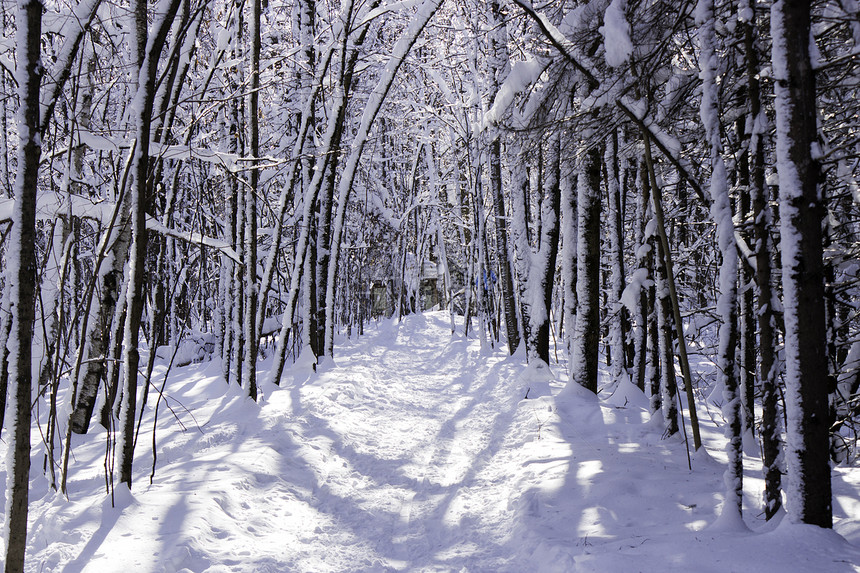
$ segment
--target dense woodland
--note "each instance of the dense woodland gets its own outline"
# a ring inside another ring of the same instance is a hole
[[[336,357],[335,334],[359,335],[380,307],[401,316],[434,304],[465,317],[466,334],[540,362],[569,364],[569,383],[597,392],[598,362],[605,359],[614,379],[627,378],[646,392],[670,435],[689,427],[691,448],[700,448],[689,352],[708,353],[718,366],[730,460],[724,511],[740,511],[742,437],[760,439],[767,485],[764,511],[771,517],[784,502],[793,521],[831,527],[830,464],[856,461],[860,397],[860,99],[860,5],[855,0],[689,1],[368,0],[128,0],[81,0],[77,2],[3,1],[0,116],[0,250],[3,290],[0,329],[2,439],[10,443],[6,514],[6,572],[23,570],[30,472],[44,472],[61,493],[74,458],[70,440],[98,423],[107,428],[105,491],[131,486],[142,411],[159,408],[161,389],[150,383],[155,359],[220,361],[225,379],[257,399],[257,360],[273,356],[269,380],[275,383],[299,356]],[[31,443],[31,427],[47,412],[38,443]],[[30,467],[31,450],[45,454],[42,467]]]

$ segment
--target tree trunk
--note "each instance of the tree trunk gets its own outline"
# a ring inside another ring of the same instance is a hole
[[[651,274],[653,251],[653,237],[646,237],[645,232],[649,215],[649,187],[644,164],[640,164],[635,176],[636,184],[636,219],[635,236],[637,269],[634,274],[636,282],[632,287],[637,289],[637,296],[632,310],[634,326],[633,330],[634,382],[638,388],[644,392],[646,388],[647,360],[647,347],[649,307],[648,308],[649,293],[653,291],[653,280],[648,284]]]
[[[577,178],[578,233],[577,244],[577,303],[576,322],[571,363],[571,381],[595,393],[597,392],[598,357],[600,332],[599,315],[600,232],[601,205],[600,200],[600,148],[594,147],[583,152]]]
[[[764,141],[763,133],[765,119],[762,115],[759,77],[760,69],[759,54],[756,45],[755,4],[747,0],[741,2],[749,7],[751,18],[743,23],[744,43],[749,110],[746,122],[749,133],[748,151],[750,170],[750,196],[755,244],[756,315],[758,320],[760,360],[758,374],[761,386],[762,415],[760,435],[762,444],[762,461],[765,480],[764,505],[766,519],[771,519],[782,506],[780,457],[781,449],[781,435],[778,419],[778,398],[776,356],[776,327],[771,279],[773,246],[771,238],[772,214],[769,207],[765,184]]]
[[[832,528],[832,501],[829,459],[828,394],[824,293],[822,221],[825,211],[820,188],[820,167],[813,150],[817,143],[815,77],[810,55],[811,7],[807,0],[779,0],[771,7],[771,24],[776,101],[777,167],[779,182],[785,334],[787,441],[786,455],[789,480],[787,507],[791,521]]]
[[[532,324],[530,329],[534,338],[533,349],[534,355],[549,365],[549,344],[551,323],[550,318],[559,235],[560,185],[560,137],[557,133],[549,137],[548,146],[548,164],[544,183],[544,194],[541,204],[541,214],[539,244],[535,263],[527,280],[536,282],[528,290],[535,295],[540,295],[541,299],[532,301],[531,316]]]
[[[743,260],[739,266],[738,325],[738,386],[740,393],[742,421],[741,432],[744,436],[747,432],[754,435],[755,421],[754,411],[756,354],[756,318],[755,314],[753,280],[754,270],[747,260]],[[748,244],[751,238],[750,227],[751,204],[750,193],[750,165],[746,145],[742,144],[742,149],[739,150],[737,167],[738,179],[738,187],[736,205],[741,225],[740,234]],[[736,121],[738,138],[747,141],[746,116],[742,116]]]
[[[494,127],[490,134],[491,139],[488,152],[490,188],[493,197],[495,220],[496,242],[496,255],[499,268],[508,347],[510,355],[515,352],[520,343],[519,334],[518,316],[512,275],[504,195],[502,187],[501,148],[500,135]],[[493,0],[490,4],[490,23],[489,46],[490,60],[488,73],[490,83],[489,98],[495,98],[502,81],[508,58],[506,46],[507,32],[501,12],[501,6],[499,0]]]
[[[642,377],[649,396],[649,411],[653,415],[660,411],[662,406],[660,362],[659,325],[657,303],[656,272],[655,270],[660,261],[655,262],[658,241],[653,229],[656,225],[651,225],[653,218],[652,200],[653,194],[651,189],[649,155],[646,154],[645,160],[640,164],[640,182],[644,205],[640,205],[639,209],[643,214],[643,244],[647,245],[647,249],[640,249],[641,259],[641,264],[646,265],[648,276],[643,311],[645,320],[644,347],[645,354]]]
[[[563,344],[565,355],[570,356],[573,344],[573,337],[575,329],[577,300],[576,294],[577,244],[577,213],[576,194],[577,180],[574,176],[563,178],[560,183],[561,196],[562,272],[563,306],[563,324],[564,340]]]
[[[515,285],[518,290],[520,305],[519,311],[521,331],[518,333],[528,346],[531,340],[531,302],[526,292],[529,274],[531,270],[531,249],[528,238],[528,218],[527,201],[529,184],[527,167],[528,163],[528,155],[516,140],[507,148],[508,156],[508,163],[511,167],[511,190],[510,194],[511,218],[510,230],[514,256],[513,267],[516,273]],[[574,206],[571,219],[565,226],[567,233],[576,233],[575,193],[571,190],[572,199],[565,204],[569,206],[572,200]],[[576,261],[576,253],[574,247],[566,264]],[[576,235],[567,241],[573,247],[576,243]],[[575,277],[570,284],[570,288],[575,290]],[[575,265],[571,265],[571,278],[575,273]],[[575,296],[568,299],[574,302]]]
[[[688,408],[695,450],[699,449],[702,444],[692,385],[692,377],[689,364],[677,291],[675,287],[674,265],[667,235],[662,204],[662,192],[658,185],[650,146],[651,140],[650,135],[643,133],[644,138],[645,162],[648,174],[652,205],[657,232],[663,251],[668,289],[672,307],[674,322],[677,328],[678,340],[679,360],[684,380],[684,387],[688,403]]]
[[[676,372],[674,362],[674,341],[673,332],[672,305],[669,293],[665,261],[666,254],[662,244],[657,243],[657,255],[654,259],[654,266],[656,305],[655,311],[657,315],[658,341],[660,364],[660,385],[661,402],[667,435],[672,436],[680,430],[678,419],[677,390]]]
[[[623,252],[623,233],[622,188],[620,182],[618,162],[618,133],[615,129],[608,139],[604,160],[606,172],[609,212],[607,232],[609,236],[610,250],[609,254],[610,272],[609,305],[610,323],[609,339],[611,362],[611,379],[615,381],[627,376],[625,350],[627,330],[627,309],[620,303],[625,283],[625,270]]]
[[[259,184],[258,158],[260,154],[259,135],[259,104],[261,36],[260,26],[261,16],[261,0],[250,0],[251,17],[249,23],[249,33],[251,44],[250,56],[251,64],[250,90],[248,97],[248,118],[250,153],[252,158],[249,185],[244,189],[245,197],[245,215],[244,282],[245,303],[244,326],[245,350],[244,361],[245,365],[243,385],[249,396],[256,402],[257,396],[256,366],[258,345],[256,316],[257,308],[257,216],[256,200]]]
[[[722,147],[719,101],[715,22],[716,16],[713,0],[700,0],[697,8],[703,84],[700,116],[704,125],[709,149],[711,170],[710,191],[712,200],[711,215],[716,226],[716,237],[722,260],[719,272],[719,295],[717,309],[720,316],[719,345],[717,358],[718,386],[722,386],[725,400],[722,410],[726,423],[725,433],[728,443],[726,447],[729,463],[725,476],[727,491],[723,512],[736,511],[739,516],[742,512],[743,478],[741,416],[741,407],[737,367],[735,356],[738,342],[737,309],[737,298],[738,259],[734,234],[734,226],[725,164],[722,157]]]
[[[0,308],[3,312],[0,318],[0,433],[4,425],[8,393],[9,371],[9,358],[7,342],[11,333],[12,322],[10,313],[8,310],[8,287],[9,281],[8,266],[4,271],[4,280],[7,287],[4,291],[3,296],[4,300]]]
[[[31,345],[35,312],[36,272],[36,230],[35,226],[39,161],[41,153],[41,140],[38,129],[40,107],[39,98],[42,70],[40,59],[42,2],[36,0],[20,1],[16,17],[17,33],[17,71],[19,110],[16,127],[20,138],[11,235],[7,253],[8,308],[11,316],[11,330],[7,341],[9,377],[10,417],[6,421],[11,435],[7,437],[9,454],[7,458],[6,509],[4,530],[6,535],[5,573],[23,573],[26,545],[29,491],[30,433],[32,392]]]
[[[116,231],[108,231],[117,235],[111,246],[111,267],[99,277],[101,295],[98,306],[88,323],[88,335],[82,344],[89,348],[86,354],[88,358],[81,380],[74,409],[69,419],[72,431],[79,434],[87,434],[99,388],[106,379],[108,351],[110,347],[111,324],[120,295],[123,278],[123,268],[127,259],[131,236],[128,229],[128,201],[123,199],[121,220]]]

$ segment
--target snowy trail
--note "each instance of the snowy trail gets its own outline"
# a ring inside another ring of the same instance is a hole
[[[722,573],[726,571],[860,573],[860,469],[850,466],[834,468],[835,533],[801,526],[763,524],[760,514],[760,459],[746,456],[745,515],[749,528],[720,526],[717,519],[723,498],[724,440],[714,404],[700,405],[707,453],[695,454],[690,472],[682,439],[663,439],[661,422],[647,414],[648,399],[629,383],[602,385],[599,396],[576,390],[564,393],[564,369],[525,367],[522,356],[508,357],[503,349],[483,349],[477,340],[451,334],[448,316],[439,312],[368,325],[364,337],[339,342],[335,361],[324,361],[314,373],[301,358],[285,374],[280,387],[266,383],[259,403],[252,403],[237,387],[226,388],[217,363],[194,364],[171,372],[156,429],[157,472],[150,486],[152,410],[144,418],[135,458],[135,484],[131,493],[117,488],[113,508],[104,488],[105,433],[98,425],[89,436],[75,436],[68,500],[52,492],[43,476],[34,471],[27,571],[196,573],[259,572],[567,572],[624,573],[635,571]],[[42,451],[36,447],[32,467],[42,467]],[[156,383],[164,376],[164,365],[157,366]],[[264,375],[270,364],[262,360],[258,374]]]
[[[519,369],[511,363],[481,355],[475,344],[452,337],[445,321],[437,317],[416,317],[407,331],[390,322],[370,337],[390,337],[388,344],[369,344],[366,351],[351,353],[348,349],[337,370],[325,372],[298,392],[300,398],[293,403],[299,416],[314,420],[309,429],[319,432],[325,427],[337,436],[342,447],[324,479],[335,487],[346,486],[348,472],[356,472],[361,476],[349,492],[353,504],[363,509],[379,508],[380,497],[391,500],[387,511],[374,516],[375,524],[364,524],[379,529],[376,550],[388,567],[453,567],[457,561],[472,562],[483,552],[487,568],[501,567],[510,558],[501,551],[511,516],[486,511],[489,499],[506,506],[513,484],[494,479],[489,463],[498,451],[517,401],[510,398],[509,378]],[[342,507],[338,510],[342,520],[361,516],[345,516]]]

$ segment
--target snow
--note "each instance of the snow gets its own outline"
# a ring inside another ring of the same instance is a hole
[[[495,97],[491,109],[485,114],[481,129],[486,129],[491,125],[499,122],[504,114],[512,104],[516,96],[532,86],[546,69],[550,62],[545,59],[530,58],[526,60],[514,62],[508,75]]]
[[[604,38],[605,58],[607,64],[612,67],[620,67],[628,61],[633,51],[633,47],[630,35],[630,25],[627,21],[624,13],[626,5],[626,0],[612,0],[604,14],[604,25],[599,29]]]
[[[629,311],[632,314],[636,312],[642,289],[648,288],[654,284],[649,277],[649,271],[645,268],[638,268],[634,270],[629,283],[624,289],[621,296],[620,301]],[[643,250],[640,246],[637,253],[647,254],[647,249]],[[649,246],[645,243],[644,247]]]
[[[845,466],[834,467],[835,532],[791,523],[764,524],[758,506],[763,480],[757,477],[760,459],[745,456],[745,519],[752,532],[737,526],[714,527],[723,497],[724,439],[720,430],[702,410],[704,451],[695,454],[690,472],[682,439],[661,439],[661,428],[651,424],[646,397],[628,382],[605,386],[598,396],[585,391],[558,394],[564,384],[564,366],[525,366],[523,354],[508,357],[506,349],[482,350],[477,339],[451,334],[448,312],[432,312],[368,325],[364,338],[338,341],[338,360],[321,362],[315,372],[305,362],[286,370],[281,387],[263,383],[259,405],[249,400],[238,386],[226,386],[218,361],[172,368],[156,426],[157,470],[150,486],[152,410],[145,412],[136,454],[134,490],[116,488],[112,505],[103,480],[105,430],[95,424],[89,436],[75,436],[68,500],[52,491],[39,471],[31,479],[31,522],[26,571],[316,572],[337,571],[564,571],[841,572],[860,571],[860,470]],[[165,375],[165,361],[158,360],[153,382],[159,388]],[[42,446],[35,446],[31,465],[41,469]],[[270,366],[262,360],[257,368],[264,373]]]

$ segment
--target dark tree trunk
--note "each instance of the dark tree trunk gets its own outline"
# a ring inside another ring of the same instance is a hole
[[[10,408],[11,418],[6,420],[11,434],[8,438],[7,480],[5,530],[8,536],[6,542],[5,573],[18,573],[23,572],[26,546],[29,490],[31,399],[31,346],[35,313],[36,273],[36,232],[35,225],[39,161],[41,153],[41,140],[38,129],[40,107],[39,98],[42,69],[40,58],[42,2],[36,0],[25,0],[20,3],[16,18],[18,46],[18,92],[19,98],[18,131],[20,139],[16,183],[16,193],[10,242],[7,275],[11,328],[7,344],[8,354]]]
[[[657,243],[657,256],[654,260],[654,270],[656,293],[656,306],[658,333],[658,342],[660,361],[660,389],[662,406],[666,427],[666,434],[672,436],[680,430],[678,419],[677,392],[676,372],[674,364],[673,331],[672,305],[667,284],[668,279],[666,271],[665,254],[662,245]]]
[[[554,279],[559,240],[560,182],[560,141],[557,135],[549,139],[549,163],[546,176],[546,190],[541,207],[542,213],[540,234],[539,259],[544,262],[544,268],[533,269],[532,272],[536,274],[535,279],[540,280],[543,296],[543,307],[540,312],[544,320],[539,324],[533,326],[535,330],[535,353],[540,359],[549,365],[549,347],[551,322],[550,317]]]
[[[8,387],[8,365],[8,350],[6,344],[10,335],[12,325],[11,316],[4,307],[2,315],[0,319],[0,431],[2,431],[5,415]]]
[[[779,466],[779,459],[781,451],[781,436],[778,421],[778,394],[776,370],[776,333],[771,279],[772,271],[772,244],[770,232],[772,221],[765,184],[763,128],[757,122],[761,109],[761,96],[759,79],[760,65],[758,49],[756,45],[756,31],[753,19],[743,24],[746,65],[747,91],[749,107],[748,122],[749,137],[750,195],[755,245],[756,314],[758,319],[760,360],[758,374],[761,386],[762,415],[760,435],[762,443],[762,459],[765,481],[764,505],[766,520],[772,518],[782,506],[781,485],[782,473]]]
[[[507,239],[507,229],[504,199],[502,188],[500,141],[497,139],[490,144],[490,184],[494,199],[496,239],[496,251],[499,267],[508,346],[509,352],[513,355],[520,343],[516,304]]]
[[[640,165],[636,172],[636,226],[635,230],[636,242],[637,271],[640,276],[640,280],[651,276],[652,263],[650,259],[653,255],[651,245],[653,238],[644,236],[649,214],[649,191],[648,182],[644,165]],[[649,293],[653,293],[653,283],[650,287],[643,281],[633,314],[634,326],[632,334],[634,365],[634,382],[638,388],[644,392],[646,388],[647,356],[648,341]]]
[[[822,222],[825,210],[819,185],[820,166],[814,158],[813,147],[817,142],[815,76],[809,52],[811,17],[809,0],[779,0],[771,8],[771,19],[774,53],[773,61],[776,97],[777,167],[780,183],[780,212],[782,247],[782,277],[784,298],[787,431],[787,468],[789,477],[788,510],[792,521],[832,528],[832,500],[829,458],[829,418],[826,337],[824,314],[824,283]]]
[[[261,19],[261,0],[250,0],[251,17],[249,23],[249,33],[251,45],[250,56],[251,63],[250,91],[248,97],[248,119],[250,154],[253,159],[250,175],[250,183],[245,190],[245,267],[244,271],[245,295],[244,335],[245,339],[245,369],[243,382],[248,395],[256,402],[257,392],[256,368],[258,345],[256,326],[257,298],[257,217],[256,198],[260,181],[257,159],[260,155],[259,132],[259,91],[260,87]]]
[[[505,203],[502,185],[501,154],[501,144],[499,134],[494,131],[488,152],[490,186],[494,204],[496,243],[496,256],[499,268],[508,347],[510,354],[515,352],[520,343],[517,311],[511,267]],[[494,98],[499,90],[508,56],[506,48],[507,33],[501,12],[501,3],[497,0],[493,0],[490,4],[490,21],[489,48],[490,58],[489,69],[490,83],[490,97]]]
[[[74,409],[69,419],[72,431],[79,434],[87,434],[99,388],[106,379],[108,358],[111,339],[111,327],[117,303],[121,294],[123,275],[122,268],[126,262],[130,238],[126,225],[121,223],[121,227],[111,249],[113,253],[113,261],[112,268],[106,272],[101,282],[99,306],[94,317],[94,324],[89,325],[89,340],[88,361],[84,368],[84,372],[77,395]],[[123,211],[127,214],[127,208],[123,207]]]
[[[114,408],[119,390],[119,375],[121,371],[123,332],[127,310],[127,297],[121,296],[114,311],[111,326],[111,333],[109,337],[108,362],[106,377],[106,399],[100,413],[100,423],[106,429],[112,430],[115,415]]]
[[[740,393],[742,421],[742,433],[754,433],[755,422],[754,413],[756,353],[755,346],[756,320],[754,302],[754,290],[752,286],[754,270],[745,258],[740,261],[739,270],[739,279],[740,291],[738,297],[738,386]],[[750,191],[751,181],[750,162],[745,143],[740,151],[737,167],[738,176],[737,213],[742,223],[740,233],[748,244],[751,238],[749,217],[751,213],[751,198]],[[739,137],[746,140],[746,119],[743,115],[736,123]]]
[[[601,154],[599,148],[594,147],[583,152],[578,180],[577,200],[578,211],[577,274],[577,315],[571,366],[571,377],[574,382],[596,393],[597,389],[598,358],[600,330],[599,317],[600,229],[601,206],[600,201],[600,168]]]
[[[666,285],[668,289],[673,313],[674,323],[677,327],[683,324],[677,292],[675,285],[674,267],[665,225],[665,220],[662,204],[662,192],[657,181],[651,149],[650,135],[644,134],[644,151],[645,163],[647,170],[656,230],[662,250],[666,274]],[[688,411],[695,449],[698,450],[702,445],[692,384],[692,375],[690,370],[683,330],[677,330],[678,338],[679,361],[684,380],[684,388],[688,403]]]
[[[651,413],[655,414],[661,410],[662,406],[660,358],[659,329],[656,286],[653,284],[647,288],[647,324],[646,375],[645,384],[648,388],[650,397],[649,408]],[[651,243],[654,250],[656,250],[657,241],[653,237]],[[649,258],[653,257],[653,253]]]

